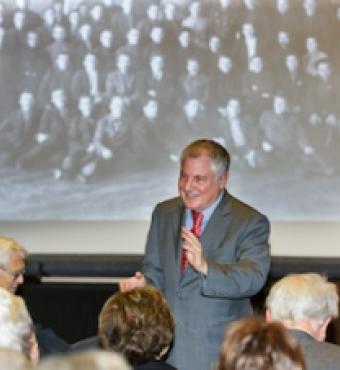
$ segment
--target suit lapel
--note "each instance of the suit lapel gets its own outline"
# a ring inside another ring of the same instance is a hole
[[[225,191],[220,203],[215,210],[212,215],[202,234],[201,239],[202,244],[204,247],[204,255],[207,256],[213,251],[220,246],[222,241],[225,236],[225,230],[229,228],[231,220],[229,216],[231,212],[231,198],[227,191]]]
[[[202,244],[204,249],[204,255],[209,258],[209,257],[222,243],[223,239],[225,236],[225,230],[229,228],[231,220],[229,216],[231,212],[231,196],[225,191],[220,203],[213,213],[200,238]],[[195,270],[190,266],[188,266],[184,274],[181,274],[180,269],[180,259],[182,251],[182,241],[180,238],[178,245],[178,249],[177,253],[178,257],[177,264],[179,280],[179,283],[182,288],[187,285],[188,285],[193,281],[199,278]],[[184,208],[183,208],[181,220],[183,219],[184,215]]]
[[[180,268],[182,253],[182,244],[183,244],[181,236],[181,229],[183,222],[185,208],[183,204],[178,204],[174,217],[172,217],[172,225],[173,233],[175,240],[175,261],[176,267],[180,273]]]

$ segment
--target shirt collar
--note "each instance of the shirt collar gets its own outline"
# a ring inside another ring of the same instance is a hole
[[[221,192],[217,198],[209,207],[202,211],[203,215],[202,229],[203,231],[205,227],[212,215],[214,211],[221,201],[222,197],[223,197],[224,191],[221,191]],[[192,217],[191,210],[187,208],[185,210],[185,227],[191,229],[193,221],[192,222]]]

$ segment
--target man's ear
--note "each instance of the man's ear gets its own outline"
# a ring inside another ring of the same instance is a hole
[[[267,308],[265,312],[265,318],[267,322],[271,322],[273,320],[272,318],[272,314],[270,310],[270,309]]]
[[[325,341],[328,326],[332,318],[330,317],[328,317],[323,323],[320,327],[319,329],[318,336],[317,340],[322,341],[320,342]]]

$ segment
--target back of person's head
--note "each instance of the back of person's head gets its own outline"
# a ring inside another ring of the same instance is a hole
[[[87,351],[54,356],[50,356],[41,361],[36,368],[36,370],[110,370],[132,370],[122,355],[114,352],[109,352],[96,350]]]
[[[37,349],[33,349],[35,338],[32,321],[25,304],[22,298],[14,295],[2,288],[0,288],[0,347],[7,348],[22,352],[30,359],[36,360],[30,356],[36,355],[30,352]]]
[[[174,319],[162,294],[157,288],[149,287],[138,288],[125,292],[119,292],[113,295],[107,300],[102,309],[99,316],[99,329],[98,334],[100,342],[105,349],[112,349],[124,354],[132,366],[160,358],[169,348],[173,338],[174,332]]]
[[[330,318],[334,318],[338,316],[338,295],[336,285],[327,281],[327,279],[315,273],[308,273],[304,274],[291,274],[281,279],[272,286],[266,301],[266,307],[270,312],[272,320],[288,321],[292,323],[296,323],[305,320],[313,321],[321,324]]]
[[[303,355],[298,344],[292,335],[278,322],[272,322],[268,323],[262,318],[248,318],[233,323],[228,327],[220,353],[217,370],[305,370],[305,364]]]
[[[187,158],[197,158],[203,155],[208,155],[211,159],[212,168],[216,176],[221,176],[227,172],[228,172],[230,164],[230,156],[227,150],[220,144],[213,140],[207,139],[200,139],[191,143],[182,151],[181,158],[181,164],[183,165],[184,160]]]
[[[31,364],[28,360],[26,356],[22,353],[18,351],[7,348],[0,348],[0,370],[27,370],[31,369]]]
[[[27,252],[24,247],[23,247],[14,239],[6,236],[0,235],[0,265],[1,267],[5,267],[9,262],[12,257],[12,256],[17,255],[24,259],[27,257]]]

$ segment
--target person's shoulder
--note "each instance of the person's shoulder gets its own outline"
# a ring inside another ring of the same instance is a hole
[[[270,222],[267,216],[262,213],[250,205],[241,200],[228,194],[224,196],[225,207],[223,213],[224,211],[226,215],[230,214],[235,225],[243,225],[248,228],[258,227],[269,232],[270,228]]]
[[[86,338],[78,341],[74,343],[70,346],[70,352],[77,352],[89,350],[94,349],[101,349],[99,339],[97,336],[93,336],[93,337]]]
[[[178,210],[178,208],[183,206],[183,203],[180,197],[175,197],[163,201],[161,202],[156,205],[155,210],[160,211],[167,212],[171,212],[177,210]]]
[[[324,350],[328,352],[326,353],[330,353],[333,357],[333,359],[335,355],[337,359],[340,360],[340,346],[336,344],[328,342],[322,342],[322,346],[326,349]],[[338,365],[340,366],[339,362]]]
[[[144,364],[134,367],[134,370],[177,370],[176,368],[169,364],[159,360],[153,360]]]
[[[340,347],[336,344],[325,342],[319,342],[315,340],[314,342],[299,342],[303,351],[306,362],[307,368],[311,370],[333,370],[340,369]]]
[[[314,345],[310,346],[309,351],[307,346],[300,342],[303,348],[307,362],[309,358],[311,359],[315,359],[315,357],[321,360],[324,365],[327,365],[324,369],[333,368],[329,367],[328,362],[334,363],[334,361],[337,361],[337,365],[336,369],[340,369],[340,346],[336,344],[328,342],[321,342],[314,340]]]
[[[230,203],[233,212],[235,212],[246,215],[253,216],[262,216],[266,217],[258,210],[249,204],[235,197],[228,193],[227,192],[223,198],[225,202]]]
[[[319,358],[322,362],[326,359],[332,360],[337,359],[340,361],[340,346],[329,342],[320,342],[315,339],[307,333],[301,330],[289,330],[293,335],[300,345],[304,353],[307,362],[315,363]]]

